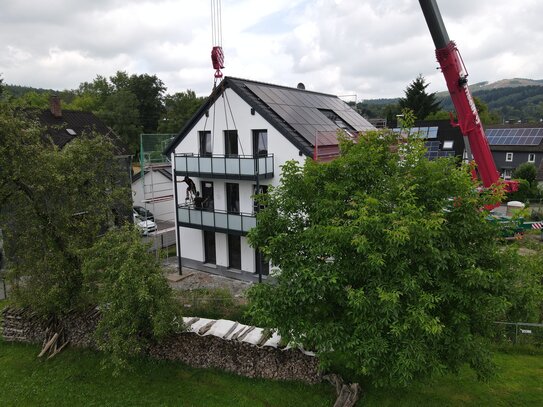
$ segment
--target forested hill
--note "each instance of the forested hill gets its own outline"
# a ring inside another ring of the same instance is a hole
[[[493,83],[481,82],[469,86],[473,95],[478,98],[487,105],[490,111],[494,113],[494,117],[499,117],[503,122],[507,120],[529,122],[539,122],[543,117],[543,80],[533,80],[517,78],[501,80]],[[388,112],[395,111],[394,107],[398,102],[398,97],[388,99],[367,99],[357,105],[363,115],[369,118],[386,117]],[[455,111],[448,93],[444,91],[436,94],[437,98],[441,101],[441,109],[447,111]]]

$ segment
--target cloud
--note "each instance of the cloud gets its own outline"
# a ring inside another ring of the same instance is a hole
[[[445,82],[435,60],[434,47],[418,3],[411,0],[281,0],[272,1],[246,0],[224,0],[222,6],[223,47],[226,59],[224,74],[291,86],[303,81],[309,89],[334,94],[356,94],[359,99],[401,96],[406,86],[420,73],[431,83],[430,91],[445,90]],[[208,95],[214,82],[210,56],[212,46],[210,2],[182,0],[98,0],[86,2],[65,0],[4,0],[0,17],[0,71],[6,83],[60,89],[75,88],[82,82],[91,80],[98,74],[111,77],[119,69],[134,73],[156,74],[166,85],[170,93],[193,88],[199,95]],[[450,38],[456,41],[468,68],[471,83],[514,77],[543,78],[543,29],[539,21],[543,11],[543,2],[535,0],[519,0],[514,3],[504,0],[438,0]]]

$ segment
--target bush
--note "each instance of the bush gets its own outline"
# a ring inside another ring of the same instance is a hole
[[[149,345],[169,334],[182,328],[182,322],[179,304],[174,297],[172,291],[164,277],[157,261],[148,251],[149,245],[143,244],[138,232],[132,227],[127,226],[109,232],[88,251],[83,267],[87,290],[97,292],[102,316],[97,328],[96,337],[99,348],[107,353],[116,371],[126,366],[129,358],[144,353]]]

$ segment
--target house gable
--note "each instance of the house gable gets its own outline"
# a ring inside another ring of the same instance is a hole
[[[346,104],[337,97],[332,95],[230,77],[226,77],[210,96],[206,102],[185,126],[179,134],[165,150],[165,155],[170,155],[176,147],[191,130],[205,113],[211,114],[210,110],[219,97],[225,97],[225,89],[232,89],[252,109],[252,115],[257,113],[276,129],[305,156],[313,156],[317,132],[335,132],[344,125],[351,131],[358,132],[375,128]],[[327,112],[333,112],[337,120],[332,120]]]

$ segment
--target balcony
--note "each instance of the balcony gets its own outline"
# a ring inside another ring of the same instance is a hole
[[[255,180],[258,174],[259,179],[266,179],[273,178],[274,174],[274,159],[273,154],[259,157],[249,156],[229,156],[219,155],[205,156],[189,154],[175,154],[175,169],[176,175],[185,176],[190,176],[206,178],[246,180]]]
[[[249,230],[256,226],[256,218],[253,214],[237,213],[229,213],[225,211],[217,210],[196,209],[191,205],[183,204],[178,207],[178,226],[225,233],[237,235],[246,235]]]

